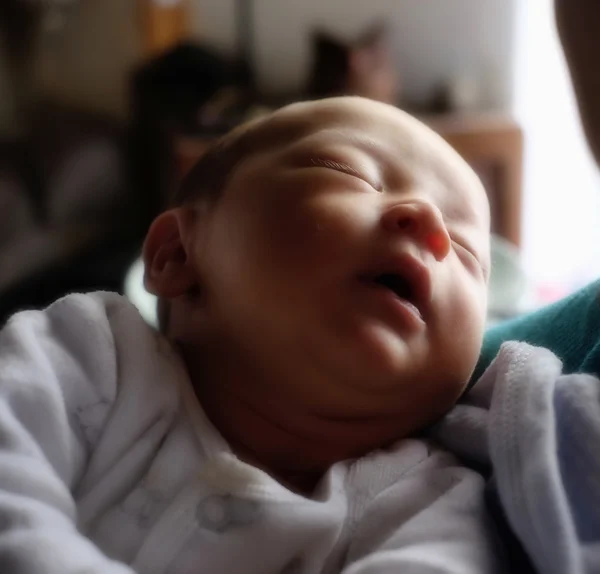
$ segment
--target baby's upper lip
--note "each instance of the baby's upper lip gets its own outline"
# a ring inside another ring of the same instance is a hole
[[[432,295],[432,280],[430,271],[426,264],[419,258],[407,252],[399,252],[383,259],[380,263],[376,264],[366,273],[361,276],[361,280],[366,280],[372,282],[377,282],[378,278],[387,275],[395,275],[403,279],[410,286],[410,293],[409,302],[417,308],[424,319],[427,317],[430,306]]]

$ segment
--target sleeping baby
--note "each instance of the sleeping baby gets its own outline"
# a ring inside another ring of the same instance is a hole
[[[478,358],[486,314],[490,219],[486,194],[474,173],[440,137],[397,108],[358,98],[341,98],[291,105],[230,133],[206,153],[186,178],[169,209],[157,217],[147,235],[143,251],[146,288],[160,298],[162,335],[147,326],[129,302],[114,294],[70,295],[44,310],[14,315],[0,335],[0,571],[15,574],[165,574],[468,573],[497,572],[502,566],[495,530],[484,504],[484,478],[421,433],[451,409],[464,390]]]

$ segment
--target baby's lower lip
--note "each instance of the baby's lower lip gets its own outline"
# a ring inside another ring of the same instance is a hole
[[[385,310],[390,313],[390,317],[398,318],[402,324],[404,328],[408,327],[411,329],[418,329],[422,328],[425,322],[421,312],[416,305],[405,299],[400,297],[391,289],[373,281],[364,282],[368,290],[374,293],[380,303],[384,305]]]
[[[408,308],[417,316],[422,320],[422,315],[420,311],[414,304],[407,300],[397,296],[401,303],[405,305]]]
[[[396,299],[403,305],[412,312],[420,319],[422,320],[422,315],[418,307],[408,300],[400,296],[391,289],[381,286],[381,288],[387,290],[390,295]]]

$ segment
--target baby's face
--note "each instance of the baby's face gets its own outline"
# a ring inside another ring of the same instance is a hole
[[[489,265],[489,215],[486,195],[474,173],[437,135],[395,108],[361,99],[343,98],[289,106],[270,118],[262,129],[290,127],[290,133],[303,134],[247,158],[237,169],[209,218],[194,253],[206,296],[207,310],[216,331],[264,368],[279,372],[278,389],[324,413],[365,417],[398,413],[415,418],[415,427],[426,423],[446,410],[459,397],[479,355],[486,310],[486,290]]]

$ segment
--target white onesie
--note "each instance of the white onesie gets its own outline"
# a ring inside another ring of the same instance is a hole
[[[484,480],[460,464],[449,454],[421,440],[405,440],[361,459],[336,464],[327,473],[311,499],[293,493],[264,472],[239,460],[206,418],[194,394],[183,363],[167,341],[146,325],[132,305],[116,294],[69,295],[42,312],[24,312],[12,318],[0,334],[0,574],[253,574],[480,573],[502,571],[494,530],[485,511],[483,498]]]

